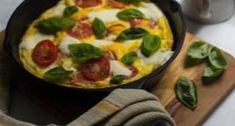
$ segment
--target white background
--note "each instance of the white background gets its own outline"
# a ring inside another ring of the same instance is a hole
[[[212,44],[217,46],[233,55],[235,58],[235,15],[232,18],[225,22],[218,24],[209,25],[201,24],[188,20],[187,21],[188,27],[188,31],[194,34],[208,42]],[[56,120],[47,113],[45,112],[39,107],[30,101],[26,98],[15,92],[14,92],[12,96],[11,108],[10,113],[15,118],[36,123],[41,124],[52,122],[56,122]],[[235,126],[235,89],[224,101],[218,108],[209,118],[203,125],[208,126]],[[23,0],[0,0],[0,30],[3,30],[6,26],[8,20],[10,16],[14,10]]]

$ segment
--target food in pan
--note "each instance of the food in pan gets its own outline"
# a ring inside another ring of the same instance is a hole
[[[142,78],[151,73],[166,62],[172,55],[173,37],[172,32],[167,19],[161,10],[153,3],[147,0],[60,0],[58,4],[42,13],[40,17],[31,24],[23,37],[19,47],[20,58],[23,65],[29,72],[38,77],[51,82],[68,86],[72,86],[80,88],[102,88],[125,84],[135,81]]]

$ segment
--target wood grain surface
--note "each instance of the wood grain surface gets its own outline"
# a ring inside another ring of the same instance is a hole
[[[197,126],[202,124],[202,123],[225,98],[235,87],[235,60],[230,54],[224,53],[229,64],[227,69],[221,77],[214,81],[204,81],[201,76],[204,69],[206,65],[205,64],[201,64],[191,67],[187,67],[185,64],[186,59],[185,57],[188,46],[195,41],[199,39],[190,34],[187,34],[183,47],[180,53],[174,62],[170,66],[167,70],[165,75],[160,82],[156,83],[156,86],[152,89],[152,93],[158,96],[162,103],[171,114],[175,120],[178,126]],[[195,81],[198,91],[198,100],[199,100],[197,109],[194,111],[192,111],[183,106],[176,98],[174,89],[176,80],[181,76],[185,76]],[[58,107],[57,102],[59,101],[54,101],[54,96],[51,97],[47,95],[44,98],[43,95],[39,89],[33,90],[27,90],[27,86],[24,86],[21,92],[25,93],[25,95],[30,97],[34,101],[39,104],[50,112],[60,120],[66,116],[70,116],[72,112],[62,113]],[[3,34],[0,34],[0,40],[2,40]],[[19,83],[22,82],[17,80],[15,82]],[[39,96],[35,95],[38,91]],[[71,110],[76,111],[74,108]],[[47,92],[44,89],[43,92]],[[73,116],[77,116],[76,114]]]

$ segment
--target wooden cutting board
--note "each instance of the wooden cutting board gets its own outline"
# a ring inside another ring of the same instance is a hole
[[[227,69],[223,75],[215,81],[211,82],[204,82],[201,76],[206,64],[202,64],[192,67],[185,67],[185,57],[188,46],[195,41],[199,39],[191,34],[187,34],[186,37],[185,42],[181,51],[177,58],[167,70],[165,75],[157,85],[153,88],[151,92],[159,97],[162,103],[171,114],[175,120],[178,126],[196,126],[201,124],[225,98],[235,87],[235,59],[230,55],[224,52],[229,65]],[[63,99],[61,96],[57,96],[51,93],[51,91],[46,91],[44,87],[38,87],[36,88],[30,84],[27,85],[27,80],[21,80],[27,78],[23,77],[19,77],[13,80],[13,83],[18,83],[19,87],[19,91],[27,96],[44,108],[57,118],[60,122],[64,123],[71,121],[75,117],[82,113],[78,108],[84,106],[79,102],[74,102],[74,100],[71,101],[68,99],[62,101],[66,101],[65,105],[60,101]],[[198,97],[199,101],[198,104],[198,108],[194,111],[192,111],[183,106],[176,98],[174,90],[175,83],[179,76],[186,76],[191,79],[194,80],[197,85],[198,89]],[[0,42],[3,37],[3,33],[0,33]],[[72,107],[74,104],[76,107]],[[67,108],[67,110],[64,109]]]

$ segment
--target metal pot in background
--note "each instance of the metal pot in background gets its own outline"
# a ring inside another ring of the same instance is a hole
[[[205,23],[217,23],[222,22],[228,19],[233,16],[235,5],[235,1],[233,0],[181,0],[181,2],[184,14],[186,15],[190,18],[197,21]]]

